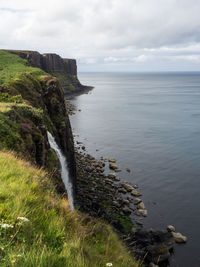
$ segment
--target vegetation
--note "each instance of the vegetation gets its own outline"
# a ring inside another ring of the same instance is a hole
[[[77,212],[71,212],[68,201],[57,195],[47,173],[43,170],[32,167],[28,163],[17,158],[10,152],[0,151],[0,158],[0,237],[0,266],[17,266],[32,267],[30,266],[57,267],[62,266],[81,267],[106,266],[106,263],[110,262],[115,266],[139,266],[129,254],[118,239],[117,235],[113,232],[110,226],[99,220],[94,219]]]
[[[55,134],[58,129],[60,135],[65,136],[68,121],[62,106],[62,92],[56,89],[57,80],[39,69],[28,66],[27,61],[5,51],[0,50],[0,266],[5,267],[16,266],[31,267],[57,267],[61,266],[80,267],[106,266],[107,263],[112,263],[112,266],[120,266],[133,267],[138,265],[131,256],[108,224],[75,211],[71,212],[67,199],[58,194],[52,181],[57,181],[56,170],[58,162],[56,155],[50,148],[47,141],[46,128]],[[43,166],[49,173],[32,166],[26,161],[16,157],[25,158],[38,166]],[[11,150],[18,154],[13,154]]]
[[[10,84],[10,81],[15,79],[21,75],[22,73],[26,73],[28,69],[29,74],[30,72],[34,73],[36,75],[44,75],[44,72],[41,70],[37,68],[28,67],[27,69],[28,64],[27,60],[21,58],[17,55],[12,54],[7,52],[3,50],[0,50],[0,59],[1,57],[0,64],[0,85],[6,86],[6,85]]]

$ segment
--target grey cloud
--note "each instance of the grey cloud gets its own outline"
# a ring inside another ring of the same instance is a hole
[[[23,0],[1,0],[0,5],[0,32],[1,36],[0,47],[3,48],[33,49],[42,52],[55,52],[67,57],[74,57],[78,59],[80,64],[80,68],[85,69],[84,65],[92,66],[95,68],[107,69],[115,67],[119,65],[128,70],[145,67],[145,68],[154,66],[158,68],[165,66],[170,67],[171,62],[180,69],[182,61],[193,63],[196,69],[200,51],[200,20],[199,15],[200,5],[200,1],[196,0],[184,0],[180,1],[176,0],[103,0],[76,0],[72,1],[60,0],[27,1]],[[190,64],[187,68],[191,68]]]

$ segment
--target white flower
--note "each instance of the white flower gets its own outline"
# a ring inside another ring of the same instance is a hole
[[[30,220],[24,217],[17,217],[17,219],[22,221],[27,222]]]
[[[111,263],[106,263],[106,266],[113,266],[113,264]]]
[[[4,223],[1,223],[0,221],[0,224],[1,228],[5,228],[3,229],[9,228],[13,228],[14,226]]]

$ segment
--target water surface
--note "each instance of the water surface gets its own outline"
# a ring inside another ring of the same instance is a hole
[[[200,210],[199,206],[200,200],[200,111],[200,73],[148,73],[144,74],[118,73],[87,73],[79,75],[81,83],[96,86],[89,94],[82,95],[74,98],[71,102],[82,111],[71,117],[71,122],[75,133],[79,134],[79,140],[83,141],[87,148],[88,152],[98,157],[115,157],[119,166],[123,171],[118,175],[124,180],[139,184],[140,190],[143,194],[143,199],[148,210],[148,217],[143,220],[146,228],[164,229],[170,223],[179,231],[188,237],[188,244],[175,246],[175,255],[172,259],[171,266],[190,267],[200,266],[199,246],[200,234]],[[127,167],[132,169],[130,174],[125,171]]]

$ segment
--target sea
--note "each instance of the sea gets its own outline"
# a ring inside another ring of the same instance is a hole
[[[76,114],[70,117],[73,130],[76,136],[76,140],[82,141],[87,149],[87,153],[91,154],[98,158],[105,157],[116,158],[118,166],[122,170],[118,175],[122,181],[126,181],[133,185],[138,183],[139,191],[143,194],[142,198],[148,211],[148,216],[143,219],[144,227],[148,229],[165,229],[169,224],[175,226],[177,232],[184,234],[188,239],[186,244],[176,245],[170,260],[170,266],[189,267],[200,267],[200,261],[200,72],[170,72],[168,73],[79,73],[79,78],[82,84],[94,86],[93,90],[86,94],[74,97],[71,101],[77,110]],[[131,168],[131,173],[126,172],[126,168]]]

